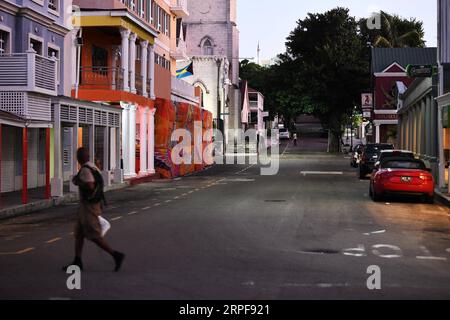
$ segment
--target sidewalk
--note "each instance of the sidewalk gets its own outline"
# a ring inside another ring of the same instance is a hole
[[[2,195],[0,202],[0,220],[8,219],[42,210],[61,205],[78,201],[78,193],[66,193],[62,198],[42,199],[43,192],[41,188],[29,190],[29,203],[24,205],[23,204],[19,204],[21,200],[21,192],[16,192],[6,195]],[[121,184],[115,184],[104,189],[107,192],[126,188],[130,186],[130,182],[125,182]]]

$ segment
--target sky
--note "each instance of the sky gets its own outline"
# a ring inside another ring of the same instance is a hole
[[[308,12],[321,13],[338,6],[350,8],[350,15],[358,18],[369,17],[372,12],[385,11],[389,13],[396,13],[405,18],[414,17],[424,22],[425,35],[427,46],[432,47],[437,45],[437,0],[326,0],[238,0],[238,27],[240,31],[240,58],[254,58],[256,63],[258,40],[260,44],[260,56],[261,60],[272,58],[285,51],[285,39],[296,26],[296,21],[305,18]]]

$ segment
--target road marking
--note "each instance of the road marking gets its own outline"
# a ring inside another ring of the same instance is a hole
[[[256,180],[254,179],[248,179],[242,178],[238,178],[236,179],[226,179],[223,181],[230,182],[253,182]]]
[[[180,196],[183,196],[184,197],[188,195],[189,194],[185,193]]]
[[[332,288],[336,287],[338,288],[347,287],[351,287],[351,285],[347,283],[337,284],[339,283],[334,284],[330,283],[324,283],[312,284],[290,283],[286,283],[281,286],[283,287],[301,287],[305,288],[316,287],[324,289]]]
[[[123,218],[123,216],[121,216],[111,219],[111,221],[115,221],[119,220]]]
[[[154,206],[156,207],[161,206],[161,203],[156,203]]]
[[[47,244],[51,244],[58,241],[62,240],[62,238],[60,237],[59,237],[46,241]]]
[[[149,210],[151,207],[145,207],[140,210],[144,211]]]
[[[17,252],[15,253],[19,255],[22,254],[27,253],[32,251],[36,249],[33,247],[29,247],[31,248],[27,248],[23,250]]]
[[[359,244],[357,248],[351,248],[345,249],[341,252],[345,255],[348,256],[360,257],[364,257],[368,255],[365,252],[365,247],[363,244]]]
[[[431,252],[429,251],[427,247],[423,246],[422,246],[419,248],[423,251],[424,255],[425,256],[417,256],[416,258],[420,260],[428,260],[443,261],[447,261],[447,258],[443,257],[439,257],[433,256]]]
[[[373,234],[381,234],[386,233],[386,230],[379,230],[381,231],[376,231],[368,233],[363,233],[363,235],[369,236]]]
[[[198,189],[195,189],[196,192],[200,191],[200,189],[196,188]]]
[[[420,260],[428,260],[443,261],[447,261],[447,258],[443,257],[439,257],[425,256],[417,256],[416,258]]]
[[[169,203],[173,201],[171,200],[166,200],[165,203]]]
[[[345,174],[343,172],[333,171],[302,171],[299,173],[305,176],[308,175],[341,175]]]
[[[402,256],[402,251],[399,247],[391,245],[381,244],[377,245],[372,246],[372,253],[377,256],[381,258],[392,259],[397,258],[401,258]],[[393,251],[396,253],[392,254],[383,254],[378,250],[383,248],[388,249]]]
[[[237,172],[237,173],[234,174],[237,175],[241,174],[250,169],[254,167],[256,165],[254,164],[252,165],[251,165],[242,170]],[[224,180],[223,178],[222,180]],[[220,183],[220,180],[219,181]]]
[[[27,248],[16,252],[0,252],[0,255],[19,255],[27,253],[32,251],[36,249],[33,247],[29,247],[31,248]]]
[[[189,191],[188,194],[190,194],[194,193],[194,191]]]
[[[174,199],[175,200],[179,199],[180,197],[179,196],[175,196]]]
[[[126,215],[132,216],[130,215],[134,215],[138,213],[137,211],[134,211],[129,213]]]

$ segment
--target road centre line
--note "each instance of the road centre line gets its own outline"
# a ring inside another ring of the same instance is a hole
[[[46,241],[47,244],[51,244],[61,240],[63,239],[60,237],[56,237],[56,238]]]
[[[0,252],[0,255],[19,255],[27,253],[32,251],[36,249],[33,247],[29,247],[31,248],[27,248],[16,252]]]
[[[123,218],[123,216],[118,216],[120,217],[116,217],[112,219],[111,220],[111,221],[115,221],[119,220]]]
[[[345,174],[341,171],[301,171],[300,174],[305,176],[308,175],[341,175]]]

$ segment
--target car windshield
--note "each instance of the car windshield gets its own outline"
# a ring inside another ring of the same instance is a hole
[[[410,169],[421,170],[425,170],[425,166],[423,163],[416,161],[406,161],[395,160],[391,161],[388,161],[383,164],[383,168],[388,169]]]
[[[366,148],[366,152],[369,153],[378,153],[384,150],[392,150],[395,148],[391,145],[368,145]]]

